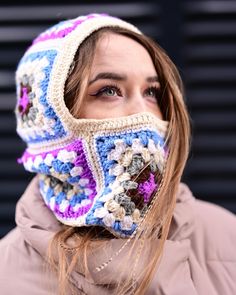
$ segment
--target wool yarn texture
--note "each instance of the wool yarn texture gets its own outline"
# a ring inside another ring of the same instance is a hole
[[[117,236],[126,238],[132,235],[140,222],[158,188],[162,178],[167,156],[166,135],[168,123],[159,119],[150,113],[141,113],[125,117],[99,120],[91,119],[75,119],[66,106],[64,100],[64,88],[76,53],[81,43],[90,35],[101,28],[108,27],[120,27],[141,34],[139,30],[132,25],[117,18],[104,14],[91,14],[73,19],[60,22],[39,35],[28,49],[19,64],[16,73],[17,95],[16,115],[17,121],[17,132],[26,143],[27,147],[19,162],[23,164],[26,170],[39,174],[39,184],[41,194],[47,206],[54,214],[58,220],[64,224],[77,227],[84,226],[102,226]]]

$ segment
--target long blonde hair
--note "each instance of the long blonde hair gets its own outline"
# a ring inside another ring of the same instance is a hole
[[[72,114],[76,117],[79,117],[79,110],[85,96],[91,66],[96,48],[96,45],[101,36],[109,32],[126,36],[140,43],[149,53],[158,74],[162,94],[159,103],[164,119],[169,121],[169,125],[167,138],[169,154],[162,182],[157,193],[154,197],[149,209],[132,240],[132,246],[129,252],[130,262],[133,250],[142,241],[142,249],[145,244],[158,238],[159,239],[158,248],[153,252],[152,259],[143,267],[143,271],[137,275],[136,280],[140,283],[132,288],[133,281],[132,274],[124,280],[117,283],[115,294],[129,294],[131,289],[133,294],[137,295],[145,293],[154,275],[163,250],[164,243],[167,238],[174,208],[175,208],[177,190],[189,151],[189,146],[190,132],[189,119],[183,97],[183,88],[181,79],[175,66],[163,50],[156,43],[146,36],[137,34],[121,28],[104,28],[97,31],[87,38],[80,47],[76,55],[74,62],[74,67],[65,85],[65,101]],[[72,228],[65,225],[62,230],[55,235],[49,246],[49,259],[50,263],[56,270],[58,275],[59,289],[59,295],[65,295],[70,276],[78,261],[83,264],[84,269],[88,272],[87,265],[87,258],[92,242],[101,239],[111,239],[113,236],[104,229],[94,227],[88,228]],[[129,244],[130,240],[124,240],[125,244]],[[68,243],[68,240],[73,240],[73,243]],[[128,268],[132,269],[130,263]]]

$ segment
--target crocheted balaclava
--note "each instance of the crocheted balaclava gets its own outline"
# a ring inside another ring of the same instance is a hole
[[[61,22],[39,35],[34,41],[21,60],[16,73],[17,91],[17,104],[16,108],[17,126],[17,132],[27,144],[27,149],[19,161],[24,164],[25,169],[40,174],[40,191],[45,202],[48,207],[62,223],[72,226],[101,226],[106,228],[116,236],[129,237],[134,232],[158,188],[160,184],[166,159],[165,137],[167,126],[167,122],[161,120],[149,113],[143,113],[121,118],[98,120],[90,119],[77,119],[73,117],[67,108],[64,101],[64,87],[75,55],[81,43],[93,32],[103,27],[120,27],[141,34],[135,27],[119,19],[107,15],[91,14],[74,19]]]

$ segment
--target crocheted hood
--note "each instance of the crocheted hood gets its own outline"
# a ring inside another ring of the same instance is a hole
[[[78,127],[78,121],[71,115],[64,102],[64,87],[72,63],[75,55],[81,43],[90,35],[95,31],[104,27],[121,27],[135,32],[140,33],[134,26],[117,18],[109,16],[105,14],[91,14],[86,16],[81,16],[77,18],[61,22],[42,33],[35,39],[20,61],[16,74],[17,94],[17,104],[16,108],[17,126],[17,131],[21,138],[27,143],[28,151],[34,154],[49,150],[69,142],[74,136],[74,132]]]
[[[167,122],[161,120],[149,113],[136,114],[131,116],[111,119],[98,120],[90,119],[77,119],[72,116],[64,102],[64,88],[75,55],[80,44],[93,32],[104,27],[121,27],[140,34],[134,26],[116,18],[107,15],[91,14],[62,22],[39,35],[28,49],[20,62],[16,73],[17,91],[17,104],[16,108],[17,124],[17,132],[27,144],[27,148],[20,161],[28,171],[40,174],[40,190],[46,204],[62,223],[72,226],[88,226],[92,225],[103,226],[116,235],[124,237],[132,235],[151,202],[153,196],[157,191],[162,178],[166,158],[165,135],[167,127]],[[140,173],[145,170],[145,177]]]

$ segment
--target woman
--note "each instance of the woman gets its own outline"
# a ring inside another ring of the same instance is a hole
[[[188,154],[189,144],[189,120],[184,102],[181,80],[175,67],[163,50],[133,26],[121,20],[107,15],[92,14],[62,22],[39,35],[25,54],[18,67],[16,75],[17,87],[17,131],[27,144],[27,149],[19,161],[28,170],[37,174],[18,203],[16,211],[17,227],[0,242],[2,257],[0,272],[2,294],[62,294],[235,294],[236,257],[233,245],[236,241],[235,227],[236,221],[232,214],[215,206],[194,199],[189,190],[180,180]],[[9,277],[14,277],[14,283],[10,283]]]

